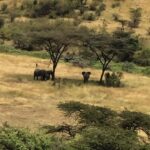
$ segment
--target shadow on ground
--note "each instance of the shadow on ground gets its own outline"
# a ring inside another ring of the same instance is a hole
[[[89,82],[84,84],[82,79],[68,78],[62,78],[58,77],[55,81],[50,81],[52,85],[63,85],[67,86],[68,84],[68,86],[73,85],[77,86],[86,85],[95,86],[93,85],[98,85],[98,81],[94,80],[89,80]],[[5,79],[3,80],[7,82],[20,83],[35,82],[46,82],[48,81],[34,80],[32,75],[24,74],[8,74],[6,75],[5,75],[3,79]]]
[[[98,85],[98,82],[94,80],[91,80],[87,83],[83,83],[83,80],[79,79],[69,78],[60,78],[56,79],[57,80],[53,83],[55,84],[66,85],[77,85],[75,86],[88,85],[93,86]]]
[[[3,77],[4,81],[9,82],[20,83],[24,83],[33,81],[33,76],[32,75],[22,74],[7,74]]]

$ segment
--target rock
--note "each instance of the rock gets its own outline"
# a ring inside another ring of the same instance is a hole
[[[136,130],[137,134],[138,137],[140,142],[145,143],[150,143],[149,137],[145,131],[142,129],[140,128]]]

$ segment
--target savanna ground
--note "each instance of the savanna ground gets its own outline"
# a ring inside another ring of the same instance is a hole
[[[130,74],[124,73],[123,81],[126,87],[118,88],[110,88],[99,86],[96,81],[99,80],[100,75],[100,71],[96,69],[90,68],[86,68],[84,69],[76,67],[70,64],[60,63],[58,66],[56,74],[59,81],[55,85],[50,81],[42,82],[44,81],[33,81],[33,72],[35,68],[35,63],[39,63],[40,67],[47,68],[49,61],[45,59],[41,59],[27,56],[0,54],[0,67],[1,71],[0,76],[0,124],[7,122],[12,125],[16,126],[33,128],[37,128],[41,125],[49,124],[56,125],[65,122],[72,122],[74,121],[64,117],[63,112],[60,112],[56,105],[61,102],[74,101],[78,101],[89,104],[108,107],[114,110],[120,111],[126,109],[133,111],[138,111],[150,114],[150,78],[142,75]],[[91,71],[92,73],[90,81],[88,84],[84,85],[82,79],[81,72],[84,70]]]

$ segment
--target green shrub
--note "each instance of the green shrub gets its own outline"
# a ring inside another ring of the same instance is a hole
[[[104,127],[106,128],[90,128],[84,131],[81,137],[76,140],[73,145],[71,146],[77,150],[139,150],[139,146],[137,138],[135,133],[127,131],[122,130],[120,129],[110,128]]]
[[[11,12],[10,15],[10,21],[11,23],[14,22],[14,21],[17,16],[16,12]]]
[[[147,35],[149,35],[150,37],[150,26],[147,30]]]
[[[3,18],[0,18],[0,28],[2,28],[4,26],[5,22]]]
[[[33,17],[39,17],[44,16],[49,14],[51,10],[51,3],[48,1],[44,1],[46,2],[41,2],[32,9],[30,16]]]
[[[135,68],[135,65],[133,63],[129,62],[125,62],[124,64],[123,62],[122,69],[124,71],[130,73],[132,73]]]
[[[142,146],[140,150],[150,150],[150,144],[145,144],[147,145]]]
[[[61,4],[61,2],[56,5],[56,14],[59,16],[64,16],[68,14],[72,11],[73,11],[73,8],[72,8],[70,3],[66,1],[65,0],[63,4],[63,1]]]
[[[142,72],[144,75],[150,76],[150,67],[147,67],[143,69]]]
[[[101,3],[96,9],[96,13],[99,17],[104,10],[105,12],[106,7],[107,6],[103,3]]]
[[[48,59],[49,59],[49,54],[45,51],[31,51],[31,52],[23,50],[17,49],[16,49],[13,47],[4,45],[0,45],[0,53],[5,53],[19,55],[25,55],[39,58]]]
[[[112,17],[114,21],[118,22],[118,21],[120,17],[117,13],[113,13],[115,14],[112,14]]]
[[[71,1],[72,0],[65,1],[59,0],[61,1],[57,0],[53,1],[45,0],[47,1],[41,1],[38,3],[35,4],[37,5],[34,5],[30,11],[29,16],[34,17],[39,17],[49,15],[50,19],[51,18],[55,17],[54,14],[57,16],[63,16],[67,15],[73,11],[77,6],[77,4],[76,3]]]
[[[121,3],[120,5],[120,2],[117,2],[113,3],[111,7],[113,8],[120,7]]]
[[[53,12],[50,12],[49,17],[51,19],[56,19],[57,16],[55,11],[51,11]]]
[[[87,105],[84,104],[79,102],[71,102],[73,101],[66,103],[60,103],[58,106],[58,108],[64,111],[67,116],[69,116],[74,113],[80,112],[81,110],[86,109]]]
[[[139,25],[141,20],[142,13],[142,9],[140,8],[132,8],[130,11],[131,17],[131,21],[129,22],[129,26],[132,28],[138,28]]]
[[[121,72],[119,73],[120,72],[116,73],[115,72],[111,73],[107,72],[106,74],[105,72],[105,81],[104,82],[106,86],[111,87],[120,87],[121,85],[121,81],[122,73]]]
[[[97,1],[93,1],[90,5],[89,8],[91,11],[95,11],[97,6]]]
[[[3,150],[63,150],[63,145],[60,141],[59,139],[52,137],[41,134],[32,133],[25,129],[20,129],[9,127],[1,127],[0,130],[0,149]]]
[[[123,127],[125,129],[134,130],[140,127],[141,127],[146,130],[150,130],[150,115],[147,115],[139,112],[135,112],[123,111],[121,114],[121,116],[123,119],[121,123],[121,127]]]
[[[39,3],[37,2],[39,1],[35,0],[33,1],[33,5],[37,5]]]
[[[134,56],[134,62],[142,66],[150,66],[150,49],[144,49],[146,50],[137,51]]]
[[[27,12],[28,11],[32,9],[34,4],[33,5],[34,1],[29,0],[25,0],[22,2],[21,9],[23,8],[23,11],[25,8]]]
[[[71,116],[69,115],[75,114],[78,119],[79,123],[92,126],[92,125],[95,126],[107,125],[111,125],[110,121],[111,122],[113,122],[117,114],[117,113],[113,111],[108,108],[99,107],[95,106],[92,106],[80,103],[81,102],[70,102],[68,103],[63,103],[58,105],[58,109],[59,108],[64,111],[66,115]]]
[[[7,10],[8,6],[6,3],[3,3],[1,6],[1,11],[5,12]]]

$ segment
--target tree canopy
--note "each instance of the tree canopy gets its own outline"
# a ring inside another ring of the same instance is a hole
[[[82,33],[84,29],[83,27],[79,27],[74,24],[74,22],[62,20],[52,21],[51,22],[43,20],[39,20],[41,21],[36,21],[32,22],[16,24],[12,27],[11,26],[11,30],[13,29],[11,36],[12,36],[15,43],[16,44],[20,46],[19,44],[22,44],[27,47],[31,46],[35,45],[34,46],[38,47],[42,50],[46,50],[49,53],[50,59],[53,65],[53,71],[52,80],[55,80],[55,71],[59,61],[62,56],[63,53],[67,51],[69,46],[72,45],[80,43],[80,37],[81,31]]]
[[[92,52],[94,55],[95,53],[96,58],[100,63],[102,66],[102,73],[100,79],[100,83],[103,83],[103,78],[104,74],[108,67],[108,66],[112,60],[117,59],[118,59],[121,61],[128,61],[132,60],[134,53],[138,48],[139,45],[137,37],[132,36],[132,32],[128,32],[123,30],[117,30],[111,34],[106,32],[101,32],[97,33],[92,32],[85,37],[85,39],[83,39],[85,48],[86,47],[88,47],[88,50],[87,50],[82,54],[86,55]]]

